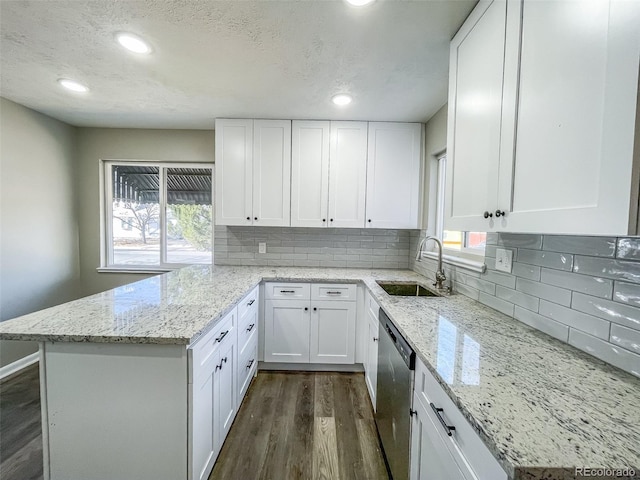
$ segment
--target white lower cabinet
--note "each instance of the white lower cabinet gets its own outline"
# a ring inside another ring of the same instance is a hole
[[[356,285],[320,284],[306,284],[266,283],[265,288],[266,294],[264,320],[265,344],[264,362],[338,364],[353,364],[355,360],[356,304]]]
[[[189,480],[204,480],[208,478],[246,392],[257,370],[258,288],[257,286],[208,333],[189,348],[189,431]]]
[[[378,363],[379,322],[378,317],[379,311],[379,307],[371,295],[367,292],[365,299],[365,313],[367,325],[366,349],[364,362],[365,380],[374,411],[376,410],[377,377]]]
[[[352,302],[326,300],[324,301],[312,301],[312,305],[310,328],[310,353],[309,362],[314,363],[353,364],[355,359],[356,303]]]
[[[477,477],[465,475],[457,464],[437,430],[440,426],[433,422],[428,412],[414,393],[414,413],[412,423],[411,452],[410,480],[473,480]]]
[[[413,404],[413,412],[411,440],[411,461],[410,480],[507,480],[507,475],[475,431],[437,381],[434,376],[418,358],[416,364]],[[450,431],[447,426],[454,427]]]

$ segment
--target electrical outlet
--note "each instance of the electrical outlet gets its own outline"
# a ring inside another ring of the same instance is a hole
[[[259,253],[261,254],[265,254],[266,252],[266,243],[264,242],[260,242],[259,245]]]
[[[497,248],[496,251],[495,269],[501,271],[511,273],[512,269],[513,257],[513,251],[511,250]]]

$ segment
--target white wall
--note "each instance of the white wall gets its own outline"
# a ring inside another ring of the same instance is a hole
[[[447,112],[448,106],[446,103],[441,109],[437,111],[425,125],[425,179],[426,192],[423,212],[424,212],[423,224],[429,234],[435,233],[435,220],[436,216],[435,211],[436,206],[434,193],[437,189],[437,165],[435,161],[438,155],[445,151],[447,142]]]
[[[100,198],[99,169],[100,159],[156,160],[161,161],[214,163],[214,130],[161,130],[127,129],[79,128],[77,138],[77,167],[79,199],[81,200],[78,205],[79,215],[81,281],[84,295],[92,294],[145,278],[151,275],[123,273],[97,273],[96,268],[100,266]]]
[[[75,299],[79,296],[78,226],[76,221],[74,164],[75,128],[0,97],[0,321]],[[37,344],[30,342],[5,342],[0,342],[0,367],[38,350]]]

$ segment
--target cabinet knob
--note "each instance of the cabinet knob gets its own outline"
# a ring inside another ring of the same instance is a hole
[[[317,308],[315,307],[313,307],[313,311],[317,311]]]
[[[246,217],[246,220],[250,221],[252,219],[250,217]]]
[[[330,222],[333,222],[335,220],[332,218],[331,217]]]
[[[326,222],[326,219],[322,219],[322,222]]]
[[[308,311],[309,308],[308,307],[304,307],[304,311]]]
[[[257,221],[258,219],[258,217],[253,217],[255,218],[253,219]]]
[[[368,223],[371,223],[373,221],[370,219],[368,219]]]
[[[373,337],[373,341],[375,342],[379,341],[379,338],[375,337]]]
[[[483,215],[485,219],[492,217],[493,217],[493,213],[491,213],[487,211],[485,211]]]
[[[505,211],[497,210],[496,209],[495,216],[498,217],[505,216],[506,214],[506,212]]]

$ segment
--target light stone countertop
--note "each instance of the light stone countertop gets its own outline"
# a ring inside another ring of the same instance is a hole
[[[262,281],[363,282],[475,429],[511,479],[574,479],[574,467],[635,468],[637,479],[640,466],[640,379],[608,365],[576,349],[461,295],[446,298],[390,297],[374,280],[427,281],[424,277],[412,271],[278,267],[221,267],[195,266],[158,276],[0,323],[0,339],[46,341],[190,344],[205,333],[254,287]]]

